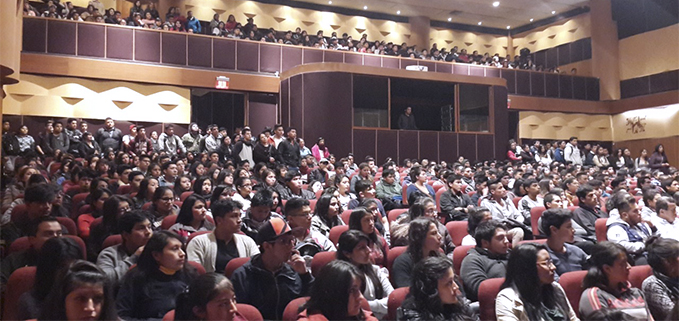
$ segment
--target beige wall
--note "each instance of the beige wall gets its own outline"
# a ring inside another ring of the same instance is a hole
[[[614,132],[613,141],[622,141],[655,138],[675,136],[679,136],[679,109],[679,105],[673,105],[662,107],[648,108],[629,111],[619,114],[613,115],[611,123]],[[628,120],[634,123],[640,120],[644,126],[643,131],[640,130],[636,132],[630,129],[628,125]]]
[[[481,55],[487,52],[492,56],[496,53],[503,57],[507,54],[508,38],[507,36],[500,36],[484,34],[480,34],[469,32],[436,28],[431,28],[430,35],[432,44],[437,43],[439,49],[446,48],[448,51],[455,46],[459,49],[466,49],[470,53],[477,49]]]
[[[152,85],[118,81],[99,81],[80,78],[41,76],[26,74],[21,74],[21,83],[6,87],[7,95],[3,101],[3,113],[15,115],[48,116],[103,119],[109,117],[116,119],[130,121],[150,121],[170,123],[189,123],[191,110],[189,89],[174,86]]]
[[[513,41],[513,46],[519,50],[525,47],[534,52],[558,46],[567,43],[573,42],[580,39],[591,37],[590,17],[590,13],[584,13],[566,20],[562,20],[550,25],[535,29],[523,34],[515,35]]]
[[[655,74],[667,71],[679,69],[679,24],[675,24],[667,27],[622,39],[619,42],[619,61],[620,79],[623,80]]]
[[[571,114],[548,112],[537,112],[528,111],[519,113],[519,138],[562,140],[567,139],[572,136],[576,136],[580,139],[585,140],[610,141],[613,139],[613,131],[610,125],[610,115]]]

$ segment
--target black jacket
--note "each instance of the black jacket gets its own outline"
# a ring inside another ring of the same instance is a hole
[[[277,151],[275,147],[272,145],[265,147],[262,144],[258,143],[254,145],[253,155],[253,159],[255,164],[260,163],[264,163],[268,165],[270,164],[270,158],[276,158]]]
[[[278,152],[280,157],[280,161],[284,164],[290,167],[300,167],[300,148],[298,142],[291,142],[287,139],[280,141],[278,148]]]
[[[401,114],[398,121],[399,129],[410,130],[415,130],[419,129],[417,128],[414,115],[411,114],[410,116],[404,115],[406,114]]]
[[[460,221],[468,219],[468,214],[466,208],[470,205],[474,206],[475,205],[471,199],[467,194],[463,193],[459,196],[453,194],[452,190],[448,190],[441,195],[440,201],[441,211],[445,218],[445,222],[454,221]],[[455,209],[460,207],[465,209],[462,211]]]

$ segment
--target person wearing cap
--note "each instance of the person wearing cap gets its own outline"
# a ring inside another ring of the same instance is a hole
[[[216,225],[215,230],[210,233],[197,236],[191,240],[187,247],[187,254],[188,260],[201,264],[207,272],[215,272],[222,273],[230,260],[239,257],[251,257],[260,253],[260,251],[253,239],[246,235],[240,234],[241,226],[241,213],[242,205],[236,201],[230,200],[219,200],[211,204],[211,211]]]
[[[310,287],[313,281],[313,277],[307,268],[304,260],[294,248],[296,241],[291,228],[282,218],[271,218],[258,230],[257,239],[261,253],[256,255],[249,261],[235,271],[231,278],[234,286],[234,292],[238,303],[242,303],[252,305],[258,309],[265,320],[281,320],[286,306],[294,299],[308,295]]]
[[[122,148],[126,151],[128,151],[132,150],[130,143],[133,142],[137,135],[137,125],[133,124],[129,126],[130,133],[122,137],[122,141],[124,148]]]
[[[308,175],[308,180],[309,182],[314,181],[318,181],[325,185],[326,181],[327,176],[328,178],[328,170],[329,160],[324,157],[319,160],[318,167],[312,170]]]

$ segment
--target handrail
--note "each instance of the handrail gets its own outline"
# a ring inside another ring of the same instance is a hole
[[[92,58],[124,60],[145,63],[213,69],[250,73],[281,73],[297,66],[313,63],[339,63],[396,69],[404,69],[408,66],[424,66],[430,72],[506,79],[509,94],[568,99],[599,100],[599,78],[577,76],[449,62],[417,59],[314,48],[227,38],[208,35],[183,33],[90,22],[81,22],[40,17],[24,17],[23,48],[24,52],[78,56]]]

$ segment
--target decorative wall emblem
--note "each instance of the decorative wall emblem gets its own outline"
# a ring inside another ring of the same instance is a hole
[[[626,132],[630,132],[630,131],[634,134],[645,132],[645,127],[646,123],[644,121],[646,118],[646,116],[643,117],[635,116],[636,117],[626,118],[627,123],[626,125],[627,129]]]

